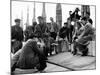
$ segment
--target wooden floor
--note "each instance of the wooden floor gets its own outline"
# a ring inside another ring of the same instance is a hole
[[[47,63],[47,68],[43,71],[47,73],[52,72],[59,72],[63,71],[63,72],[67,71],[71,71],[74,70],[72,71],[83,70],[92,70],[96,68],[95,63],[96,65],[95,57],[89,56],[85,56],[83,57],[79,55],[75,56],[74,56],[69,52],[62,52],[64,53],[60,53],[56,55],[48,57],[48,61],[52,63]],[[40,73],[33,69],[26,70],[16,69],[15,73],[18,75],[19,74],[25,74],[23,73],[27,74],[31,74],[30,75],[34,73]]]
[[[95,65],[96,61],[95,57],[91,56],[83,56],[85,57],[78,55],[74,56],[69,52],[63,52],[65,53],[61,53],[57,55],[49,57],[48,60],[51,62],[53,62],[59,65],[63,66],[67,68],[72,68],[68,70],[74,69],[72,70],[82,70],[87,69],[85,70],[90,69],[95,69]]]
[[[55,72],[66,71],[70,71],[85,70],[92,70],[96,68],[96,64],[95,49],[95,43],[92,43],[92,45],[91,43],[89,47],[91,48],[89,49],[90,55],[95,55],[93,56],[84,56],[84,57],[79,55],[73,56],[70,52],[66,52],[66,51],[52,56],[48,57],[47,68],[43,71],[47,73],[50,72]],[[18,75],[19,74],[25,74],[23,73],[30,75],[28,74],[32,75],[34,73],[40,73],[38,72],[37,71],[33,69],[25,70],[20,69],[16,69],[15,73]]]

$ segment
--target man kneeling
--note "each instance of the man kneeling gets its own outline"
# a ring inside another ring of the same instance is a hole
[[[13,72],[16,68],[25,69],[34,69],[35,68],[39,70],[37,71],[42,71],[46,68],[47,64],[46,66],[46,61],[44,61],[48,59],[46,58],[44,53],[42,49],[38,47],[36,40],[35,42],[36,38],[35,40],[31,39],[29,39],[22,48],[21,50],[17,51],[14,55],[11,60],[11,72]]]
[[[81,33],[75,41],[74,44],[74,49],[73,54],[75,55],[77,53],[77,49],[80,49],[78,50],[82,52],[82,56],[86,56],[88,54],[88,50],[87,46],[89,43],[90,40],[91,42],[93,37],[94,31],[93,33],[92,23],[93,23],[91,19],[89,19],[87,20],[84,16],[81,20],[82,24],[84,25],[82,29],[81,27],[80,29],[82,32]],[[80,32],[80,31],[79,30],[79,32]]]

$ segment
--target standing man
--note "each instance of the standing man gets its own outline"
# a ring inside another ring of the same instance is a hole
[[[57,25],[54,21],[52,17],[50,17],[51,24],[50,33],[51,37],[53,37],[55,41],[57,34],[58,30],[59,32],[59,27]]]
[[[78,13],[80,11],[79,8],[76,8],[74,12],[70,14],[71,21],[75,21],[80,20],[80,16],[81,17]]]
[[[74,31],[74,27],[71,23],[71,18],[68,18],[67,21],[67,31],[66,35],[67,33],[67,37],[69,44],[69,50],[68,50],[70,53],[71,49],[72,39]]]
[[[68,18],[67,21],[67,37],[70,44],[72,43],[72,38],[74,31],[74,27],[71,23],[71,18]]]
[[[16,25],[12,26],[11,29],[11,38],[12,50],[13,54],[14,53],[19,50],[22,46],[22,42],[24,37],[23,34],[23,30],[20,26],[20,21],[22,20],[18,19],[15,19],[15,21]]]

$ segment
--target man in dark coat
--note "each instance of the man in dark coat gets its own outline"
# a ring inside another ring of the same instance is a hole
[[[20,26],[20,21],[22,20],[18,19],[15,19],[15,21],[16,25],[12,26],[11,29],[11,38],[12,42],[11,40],[12,48],[12,52],[14,53],[20,49],[21,49],[22,45],[23,38],[24,38],[23,34],[23,30]]]
[[[23,39],[23,30],[20,26],[20,21],[22,20],[18,19],[15,19],[15,21],[16,25],[12,26],[11,29],[11,39],[15,39],[19,41],[22,41]]]

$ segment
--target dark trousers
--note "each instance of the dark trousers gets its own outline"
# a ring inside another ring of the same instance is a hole
[[[67,34],[68,42],[71,43],[72,43],[72,32],[68,32]]]
[[[57,33],[53,32],[50,32],[51,37],[55,38],[53,39],[56,40]]]
[[[79,42],[74,42],[74,54],[73,52],[74,55],[77,54],[77,50],[78,48],[80,52],[81,51],[83,56],[86,56],[88,54],[88,50],[87,45],[83,45],[78,43]]]

